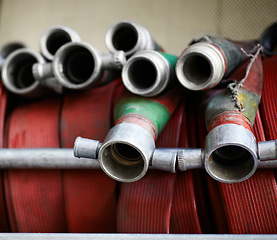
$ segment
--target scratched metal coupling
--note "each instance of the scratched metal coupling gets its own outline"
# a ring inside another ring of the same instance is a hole
[[[45,59],[37,52],[31,49],[27,48],[21,48],[11,53],[4,62],[2,70],[2,81],[5,87],[10,91],[15,94],[20,95],[26,97],[39,97],[43,95],[52,91],[61,92],[61,88],[56,82],[53,78],[46,81],[40,81],[33,73],[33,65],[38,64],[46,64]],[[52,88],[52,90],[49,89]]]
[[[189,47],[185,49],[179,57],[176,66],[176,72],[177,78],[182,85],[188,89],[196,91],[210,89],[216,85],[226,76],[231,72],[246,59],[246,54],[239,48],[243,47],[247,51],[254,46],[254,42],[238,42],[236,43],[225,39],[221,39],[213,37],[204,37],[193,42]]]
[[[49,78],[55,78],[58,83],[65,88],[76,90],[85,89],[94,86],[103,84],[112,80],[114,74],[110,74],[109,70],[117,70],[121,69],[125,62],[125,57],[123,51],[118,51],[112,54],[102,54],[90,44],[83,42],[71,42],[61,46],[56,53],[52,62],[46,62],[34,64],[33,71],[36,77],[42,81]]]
[[[122,79],[123,83],[128,90],[133,93],[141,96],[150,97],[158,95],[164,91],[168,87],[173,85],[176,79],[175,76],[175,66],[177,61],[177,57],[165,53],[152,50],[143,50],[134,54],[132,57],[128,59],[122,70]]]
[[[41,37],[40,38],[40,49],[41,53],[46,59],[50,61],[53,60],[55,54],[60,47],[67,43],[72,42],[79,42],[82,40],[81,39],[77,32],[70,28],[65,26],[60,25],[56,25],[49,28],[45,31],[43,33]]]
[[[142,26],[132,21],[127,20],[123,20],[113,24],[108,30],[106,34],[105,40],[107,48],[111,52],[122,50],[125,54],[127,58],[128,58],[136,52],[143,50],[160,50],[159,46],[155,42],[151,36],[148,30]]]

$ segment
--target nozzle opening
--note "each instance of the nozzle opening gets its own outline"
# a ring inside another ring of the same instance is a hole
[[[83,47],[79,46],[74,46],[67,51],[63,57],[63,61],[61,64],[65,67],[63,68],[64,74],[69,82],[76,84],[80,84],[86,81],[90,78],[94,71],[95,65],[95,61],[94,57],[89,50]]]
[[[223,180],[223,182],[238,182],[246,179],[249,174],[252,173],[255,166],[255,160],[254,156],[250,152],[250,151],[242,146],[236,145],[225,145],[227,146],[222,146],[214,150],[211,154],[208,160],[207,165],[209,172],[217,178]]]
[[[11,79],[12,83],[15,88],[22,89],[26,88],[30,86],[36,81],[34,77],[32,72],[32,68],[33,64],[37,63],[37,59],[34,57],[28,54],[22,54],[15,58],[14,57],[13,64],[10,64],[8,70],[7,68],[7,72],[10,76],[9,79]]]
[[[60,47],[69,42],[71,42],[71,38],[69,34],[66,32],[62,30],[56,30],[56,31],[51,33],[51,34],[48,38],[46,44],[46,46],[50,54],[51,53],[52,55],[56,55],[55,54]]]
[[[140,59],[133,62],[132,63],[129,68],[128,72],[128,76],[129,80],[135,88],[142,89],[147,89],[152,86],[153,86],[156,81],[157,77],[157,71],[155,66],[151,61],[144,59]]]
[[[131,25],[127,24],[122,24],[116,29],[112,37],[112,41],[114,48],[118,50],[122,50],[125,52],[132,50],[136,45],[138,40],[138,33],[136,29]]]
[[[140,176],[144,169],[144,161],[142,156],[138,150],[134,147],[124,143],[116,143],[106,147],[103,152],[102,159],[102,164],[104,167],[106,172],[112,177],[117,180],[127,182],[131,182],[135,180]]]
[[[212,72],[212,69],[210,63],[207,58],[199,54],[193,54],[189,56],[188,56],[184,62],[183,65],[183,73],[188,80],[194,84],[199,85],[201,85],[208,81],[211,76]]]

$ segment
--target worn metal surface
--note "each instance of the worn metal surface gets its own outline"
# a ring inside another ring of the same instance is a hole
[[[144,50],[136,53],[129,59],[123,67],[122,72],[122,79],[123,83],[128,90],[133,93],[142,96],[148,97],[152,97],[157,95],[161,93],[169,86],[173,84],[176,79],[175,76],[175,66],[177,61],[177,57],[172,55],[161,52],[150,50]]]

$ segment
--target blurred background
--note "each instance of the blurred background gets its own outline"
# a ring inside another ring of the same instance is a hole
[[[0,43],[1,45],[11,41],[19,40],[35,50],[39,50],[39,39],[42,33],[48,28],[54,25],[64,25],[70,27],[79,33],[82,39],[105,53],[107,49],[105,45],[105,35],[111,24],[120,20],[127,19],[139,23],[148,29],[153,37],[159,45],[163,47],[166,52],[179,55],[192,39],[207,35],[217,36],[237,40],[244,40],[257,39],[268,25],[277,20],[277,0],[271,0],[161,0],[52,0],[0,0]]]

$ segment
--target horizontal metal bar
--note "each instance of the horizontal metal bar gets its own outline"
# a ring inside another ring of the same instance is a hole
[[[106,239],[117,240],[151,240],[176,240],[181,239],[186,240],[190,239],[191,240],[236,240],[256,240],[260,239],[267,240],[276,239],[277,235],[263,234],[249,234],[245,235],[237,234],[71,234],[49,233],[0,233],[0,240],[38,240],[36,239],[43,240],[102,240]]]
[[[25,148],[19,149],[2,148],[0,151],[0,168],[28,169],[29,168],[52,169],[96,169],[100,168],[98,161],[95,159],[82,158],[78,158],[74,157],[73,153],[73,149],[65,148],[61,149],[57,148],[33,148],[29,149]]]

